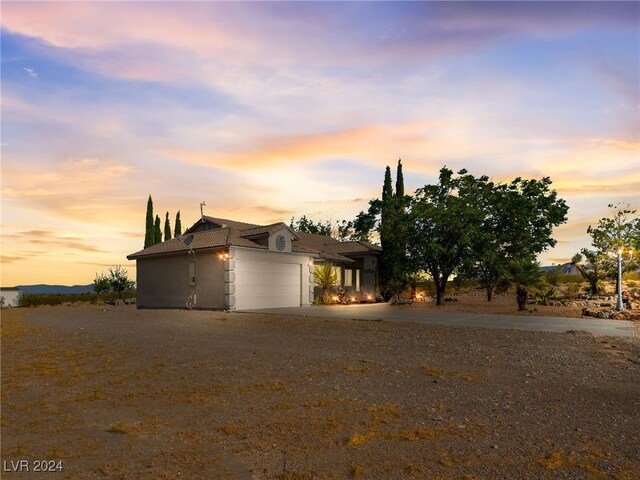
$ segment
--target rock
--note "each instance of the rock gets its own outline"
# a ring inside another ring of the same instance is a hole
[[[125,304],[124,300],[120,299],[117,299],[114,304],[114,305],[118,307],[119,306],[124,306]]]

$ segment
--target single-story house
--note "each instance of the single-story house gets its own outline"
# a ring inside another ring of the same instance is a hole
[[[350,296],[361,300],[374,299],[378,260],[382,249],[376,245],[361,241],[344,242],[325,236],[295,231],[285,224],[258,225],[207,216],[203,216],[182,235],[129,255],[128,260],[136,260],[137,272],[137,308],[183,308],[187,306],[203,309],[249,309],[303,306],[313,303],[315,288],[313,274],[315,266],[325,261],[332,262],[338,273],[340,286],[344,287]]]
[[[22,295],[22,291],[17,288],[6,288],[2,287],[0,290],[0,306],[4,308],[5,307],[16,307],[20,306],[20,300]]]

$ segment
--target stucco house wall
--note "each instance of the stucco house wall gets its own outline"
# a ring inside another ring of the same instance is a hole
[[[218,252],[195,252],[195,262],[193,254],[186,254],[152,257],[145,257],[137,259],[137,304],[139,308],[185,308],[190,296],[196,293],[196,303],[195,308],[212,309],[225,308],[224,282],[225,262],[220,257]],[[195,265],[195,283],[190,275],[193,271]]]

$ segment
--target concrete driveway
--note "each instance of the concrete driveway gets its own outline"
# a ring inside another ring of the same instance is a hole
[[[629,321],[583,318],[548,317],[509,315],[498,315],[452,312],[430,312],[412,310],[404,306],[394,306],[384,303],[379,304],[318,306],[247,310],[246,312],[285,315],[308,316],[316,317],[417,323],[433,325],[443,325],[467,327],[480,327],[496,329],[511,329],[556,332],[564,332],[574,330],[583,330],[601,336],[633,337],[636,330],[640,339],[640,325],[636,326]]]

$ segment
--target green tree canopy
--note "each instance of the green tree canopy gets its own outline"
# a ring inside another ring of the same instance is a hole
[[[99,276],[96,272],[96,276],[93,282],[93,289],[95,293],[100,294],[104,294],[108,293],[111,289],[111,285],[109,277],[102,272]]]
[[[436,291],[436,304],[444,305],[444,296],[449,278],[460,269],[465,259],[470,256],[482,219],[482,210],[476,206],[473,194],[477,189],[475,185],[478,181],[468,174],[466,170],[461,170],[456,178],[452,170],[443,167],[440,171],[439,180],[436,185],[428,185],[417,190],[413,199],[407,227],[407,241],[410,263],[415,270],[427,272],[433,279]]]
[[[327,236],[331,236],[333,230],[333,226],[330,221],[320,222],[315,222],[307,218],[305,214],[297,221],[292,217],[290,224],[291,228],[297,231],[314,234],[324,235]]]
[[[614,209],[613,216],[600,219],[596,227],[589,226],[587,231],[592,238],[592,244],[599,252],[609,252],[616,251],[620,249],[627,250],[633,249],[636,250],[640,249],[640,218],[637,214],[637,210],[629,210],[629,204],[610,204],[608,207]]]
[[[557,193],[550,189],[551,181],[547,176],[539,180],[517,178],[506,184],[494,184],[485,176],[477,178],[468,176],[467,185],[474,188],[465,194],[481,211],[481,221],[475,233],[471,253],[465,260],[464,267],[461,272],[464,276],[477,279],[486,289],[487,299],[491,300],[496,285],[514,260],[532,258],[557,243],[552,237],[553,228],[567,221],[568,207],[564,200],[558,198]]]

